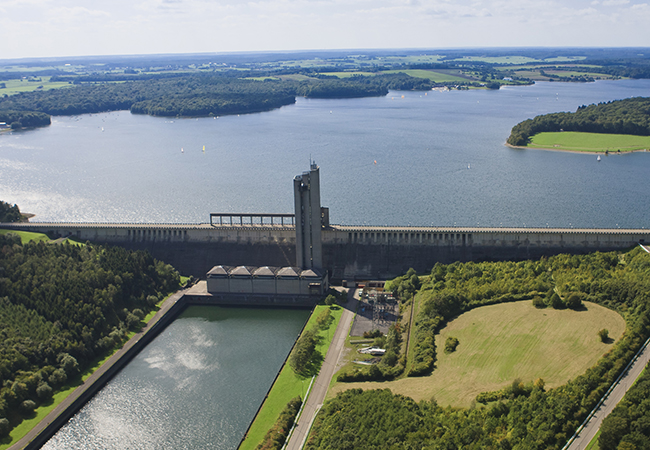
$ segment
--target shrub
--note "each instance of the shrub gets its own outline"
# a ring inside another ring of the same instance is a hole
[[[561,309],[565,308],[565,304],[564,303],[557,293],[553,293],[553,294],[550,299],[550,306],[554,308],[555,309]]]
[[[454,337],[448,337],[446,340],[445,344],[445,348],[444,350],[447,354],[451,353],[455,351],[459,343],[458,339]]]
[[[535,296],[533,299],[533,306],[537,308],[542,309],[547,307],[546,303],[545,303],[543,298],[539,296]]]
[[[609,338],[607,329],[601,329],[598,333],[598,335],[601,340],[601,342],[605,343],[607,342]]]
[[[324,309],[318,316],[316,320],[317,324],[320,329],[324,329],[328,328],[333,318],[329,309]]]
[[[281,449],[285,442],[289,431],[291,428],[300,409],[302,402],[301,397],[296,397],[289,401],[289,402],[282,411],[272,428],[267,432],[263,440],[256,448],[256,450],[262,450]]]
[[[46,400],[52,397],[52,393],[53,391],[52,389],[47,383],[43,382],[37,387],[36,392],[38,398],[42,400]]]
[[[580,295],[577,293],[572,293],[567,297],[566,302],[566,306],[571,309],[575,310],[579,309],[583,307],[582,299]]]
[[[4,418],[0,418],[0,438],[7,436],[11,428],[8,419]]]
[[[26,400],[21,403],[20,408],[21,412],[24,414],[29,414],[33,412],[36,407],[36,405],[34,401],[30,400]]]
[[[383,336],[382,332],[380,330],[376,329],[375,330],[367,331],[364,332],[363,335],[364,338],[375,338]]]
[[[316,338],[314,330],[308,330],[300,337],[289,359],[289,364],[296,373],[301,373],[305,372],[316,348]]]

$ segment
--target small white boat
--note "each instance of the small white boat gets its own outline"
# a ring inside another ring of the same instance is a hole
[[[597,160],[599,163],[601,161],[601,157],[602,156],[598,155]]]

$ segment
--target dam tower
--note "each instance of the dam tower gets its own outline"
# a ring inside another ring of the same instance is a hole
[[[311,162],[310,170],[294,178],[295,221],[296,243],[296,266],[305,269],[316,269],[320,274],[323,270],[322,227],[327,226],[329,221],[327,208],[321,208],[320,195],[319,168],[315,162]]]

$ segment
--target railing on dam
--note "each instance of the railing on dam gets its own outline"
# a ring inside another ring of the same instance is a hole
[[[216,218],[218,218],[218,225],[236,226],[237,225],[242,226],[246,225],[259,226],[270,225],[272,226],[277,224],[277,220],[279,219],[279,225],[283,226],[287,225],[294,226],[295,220],[295,214],[272,214],[274,213],[264,214],[238,213],[210,213],[210,225],[213,226],[217,225]],[[285,220],[286,218],[290,223],[285,224]]]

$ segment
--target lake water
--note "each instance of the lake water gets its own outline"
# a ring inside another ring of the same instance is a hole
[[[538,83],[532,86],[503,88],[497,91],[397,92],[378,98],[323,100],[298,98],[297,103],[271,112],[217,118],[175,119],[140,116],[122,112],[55,118],[48,128],[0,134],[0,199],[18,204],[24,212],[35,213],[37,221],[83,221],[185,223],[208,222],[210,212],[293,212],[292,177],[308,169],[310,157],[320,164],[322,203],[330,208],[331,223],[381,225],[646,227],[650,222],[650,211],[646,207],[650,153],[612,155],[597,163],[596,156],[536,150],[514,150],[504,145],[512,126],[525,119],[548,112],[573,111],[580,105],[650,94],[650,80],[623,80],[588,83]]]
[[[272,383],[309,314],[309,310],[189,307],[119,373],[61,429],[42,448],[49,450],[73,450],[102,449],[106,450],[191,449],[235,449]]]

